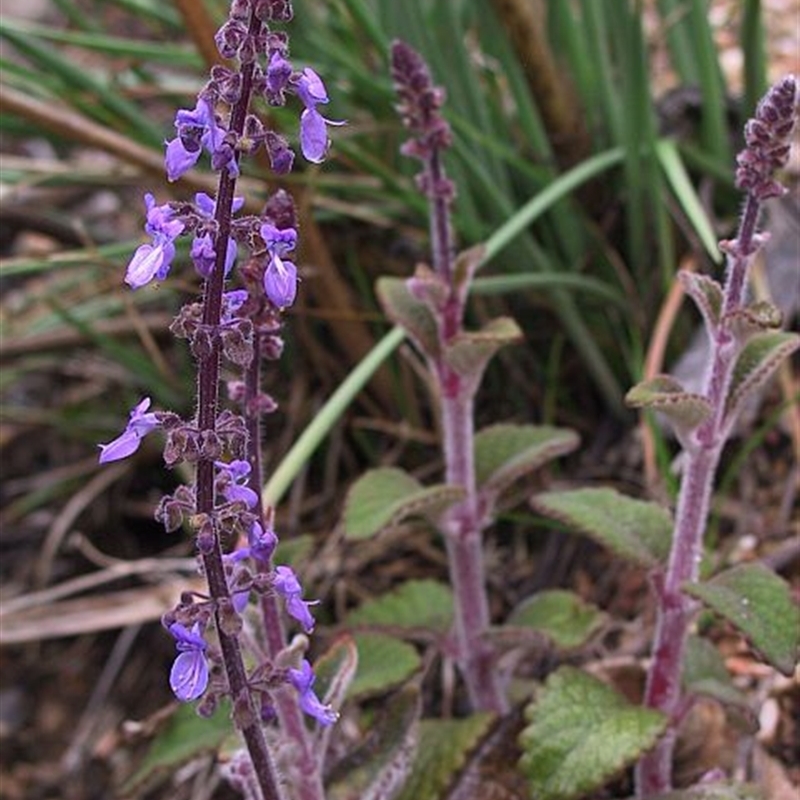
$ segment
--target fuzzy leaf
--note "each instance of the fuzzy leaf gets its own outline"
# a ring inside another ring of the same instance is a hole
[[[750,784],[744,784],[737,782],[716,782],[688,787],[656,796],[651,800],[767,800],[757,786]]]
[[[522,333],[515,321],[507,317],[500,317],[489,322],[478,332],[464,332],[454,339],[447,347],[444,358],[457,373],[478,383],[491,357],[503,346],[518,341],[522,338]]]
[[[358,648],[354,639],[349,633],[338,637],[324,653],[315,661],[313,666],[316,677],[315,690],[325,703],[332,704],[336,710],[341,707],[358,670]]]
[[[405,280],[393,277],[381,277],[376,284],[376,294],[388,318],[403,328],[421,351],[431,358],[437,357],[439,351],[436,321],[427,305],[413,296],[409,290]]]
[[[209,718],[200,718],[193,704],[181,703],[149,744],[148,750],[140,766],[122,787],[122,795],[128,797],[141,797],[158,785],[172,777],[179,768],[202,755],[216,752],[231,733],[230,707],[226,702]]]
[[[684,585],[684,590],[701,601],[730,622],[747,637],[767,662],[787,676],[791,676],[797,663],[798,648],[800,648],[800,609],[792,600],[789,585],[771,570],[758,562],[738,565],[717,575],[708,582]]]
[[[526,710],[529,724],[520,736],[524,754],[520,763],[529,783],[533,795],[539,800],[571,800],[598,789],[654,745],[667,726],[667,718],[659,712],[630,704],[625,698],[597,679],[572,667],[563,667],[552,674]]]
[[[444,720],[435,719],[423,720],[420,726],[420,742],[416,761],[405,787],[396,800],[439,800],[456,775],[464,768],[469,755],[490,732],[494,717],[487,713],[477,713],[464,718]]]
[[[542,493],[531,499],[531,506],[540,513],[558,520],[578,530],[607,547],[619,556],[646,567],[651,567],[664,560],[668,554],[672,533],[673,523],[669,512],[657,504],[628,497],[610,488],[586,488],[576,490]]]
[[[682,269],[678,274],[678,278],[687,294],[692,298],[704,319],[708,331],[714,331],[718,324],[723,302],[723,290],[719,283],[708,276]]]
[[[453,599],[450,587],[432,580],[411,580],[403,583],[400,587],[393,591],[366,602],[346,616],[345,623],[348,627],[367,626],[383,626],[407,629],[415,629],[424,628],[429,630],[446,631],[450,626],[453,616]]]
[[[463,304],[467,296],[475,274],[480,267],[484,263],[486,255],[486,249],[483,244],[479,244],[457,254],[455,261],[453,279],[454,285]]]
[[[476,478],[480,489],[493,495],[499,494],[517,480],[540,468],[546,462],[575,449],[580,444],[577,434],[567,429],[548,426],[497,424],[481,430],[476,434],[474,443]]]
[[[427,265],[421,263],[416,266],[414,275],[406,282],[406,286],[413,298],[425,304],[431,312],[435,320],[439,312],[446,304],[449,291],[447,284]]]
[[[412,766],[419,742],[419,720],[421,709],[419,690],[416,686],[406,686],[389,698],[388,702],[384,703],[376,723],[370,727],[370,734],[363,744],[337,765],[335,773],[326,791],[326,797],[330,800],[387,800],[394,797],[405,783]]]
[[[416,648],[410,644],[387,635],[376,633],[355,633],[354,637],[358,651],[358,667],[355,678],[349,689],[348,698],[361,698],[378,694],[394,688],[407,681],[421,667],[421,660]]]
[[[667,416],[679,432],[688,432],[700,425],[713,411],[707,399],[701,395],[686,392],[680,382],[668,375],[659,375],[649,380],[639,383],[628,392],[625,398],[626,405],[637,408],[649,408],[660,412]]]
[[[726,416],[730,419],[734,419],[748,396],[765,384],[783,360],[800,347],[800,335],[790,332],[768,332],[754,335],[743,348],[736,362],[727,401]]]
[[[391,525],[395,525],[412,515],[437,514],[463,497],[463,489],[439,484],[424,488],[417,480],[401,469],[395,468],[380,468],[367,472],[353,484],[348,492],[343,517],[345,534],[348,538],[361,539],[373,536]]]
[[[540,631],[547,635],[557,647],[565,649],[576,648],[584,644],[603,622],[604,616],[596,607],[583,601],[577,594],[566,590],[548,590],[540,592],[525,600],[513,610],[504,626],[523,626]]]
[[[692,635],[688,640],[683,666],[682,681],[684,688],[688,692],[713,698],[725,705],[748,709],[748,698],[734,686],[723,659],[716,647],[706,639]]]
[[[726,317],[727,324],[739,341],[745,342],[751,338],[753,334],[781,328],[783,320],[783,314],[775,305],[763,300],[752,303],[744,308],[737,309]]]

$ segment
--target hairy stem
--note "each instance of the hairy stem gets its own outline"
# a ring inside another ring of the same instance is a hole
[[[446,468],[446,483],[464,488],[466,497],[448,513],[444,531],[448,556],[449,573],[454,592],[456,620],[455,624],[458,658],[473,708],[503,713],[508,707],[497,676],[493,651],[483,637],[490,624],[485,572],[482,535],[477,497],[473,456],[474,434],[473,397],[465,392],[455,396],[442,398],[442,421]]]
[[[430,366],[438,380],[446,477],[447,484],[461,487],[465,492],[465,498],[447,513],[444,525],[450,580],[454,590],[457,656],[473,708],[504,713],[507,705],[494,665],[494,653],[484,638],[490,623],[483,550],[482,529],[477,493],[474,462],[474,398],[477,388],[476,383],[459,375],[442,358]],[[434,267],[437,273],[449,287],[449,297],[442,312],[438,327],[441,352],[463,329],[464,306],[454,282],[453,246],[447,199],[433,191],[430,197],[430,230]],[[429,185],[436,188],[446,181],[439,149],[434,149],[426,165]]]
[[[642,758],[636,768],[637,797],[649,797],[672,789],[672,762],[683,703],[681,680],[686,643],[694,615],[695,602],[682,590],[683,584],[698,581],[706,525],[715,474],[730,426],[725,414],[725,404],[739,348],[725,317],[743,305],[748,269],[756,248],[754,241],[760,204],[752,194],[748,194],[743,208],[734,249],[729,255],[721,318],[711,342],[710,368],[706,377],[705,395],[712,407],[712,414],[696,431],[693,447],[689,452],[680,490],[669,562],[658,596],[659,605],[653,654],[645,691],[645,704],[666,714],[670,720],[669,730],[652,751]]]
[[[668,791],[671,787],[672,758],[676,737],[676,727],[682,703],[681,678],[684,653],[695,604],[682,590],[683,583],[697,581],[702,554],[703,535],[707,518],[713,481],[721,447],[699,449],[690,455],[681,486],[670,558],[663,586],[659,588],[659,607],[652,661],[645,692],[645,705],[665,713],[672,721],[669,730],[654,749],[641,759],[637,767],[637,791],[641,798]]]

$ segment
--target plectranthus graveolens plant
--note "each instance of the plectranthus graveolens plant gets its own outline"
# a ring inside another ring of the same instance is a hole
[[[400,152],[423,163],[415,182],[428,201],[431,265],[419,264],[412,278],[380,278],[376,291],[387,316],[401,326],[425,359],[440,428],[444,483],[425,487],[405,471],[391,467],[370,471],[353,485],[348,495],[344,522],[348,537],[368,537],[413,515],[424,515],[441,534],[445,543],[453,607],[452,632],[441,644],[442,651],[454,660],[463,678],[469,704],[474,710],[507,712],[509,671],[500,667],[503,651],[515,637],[509,631],[493,639],[484,555],[484,532],[490,527],[513,485],[550,460],[577,447],[578,439],[572,431],[545,425],[497,424],[476,432],[474,414],[476,396],[489,361],[503,346],[519,341],[521,333],[515,322],[506,316],[492,320],[479,331],[466,330],[465,316],[474,274],[483,261],[484,248],[480,246],[457,255],[449,212],[457,191],[445,171],[444,158],[452,142],[452,132],[441,112],[446,92],[434,82],[422,57],[404,41],[392,45],[391,66],[402,123],[411,135]]]
[[[240,215],[245,200],[235,194],[241,159],[263,149],[276,175],[289,173],[295,156],[285,137],[267,128],[250,109],[257,97],[274,106],[284,105],[291,94],[303,105],[299,126],[300,151],[308,162],[321,163],[328,148],[327,120],[317,108],[329,101],[324,83],[312,69],[296,71],[289,60],[288,36],[273,25],[290,21],[294,12],[289,0],[233,0],[228,18],[215,36],[219,54],[237,67],[214,66],[192,109],[177,111],[174,137],[166,143],[165,164],[168,180],[175,181],[205,157],[219,176],[216,197],[198,193],[193,200],[158,204],[152,194],[144,195],[148,241],[137,249],[128,266],[124,281],[134,290],[167,278],[180,236],[191,236],[191,259],[202,281],[202,300],[184,305],[170,328],[175,335],[188,340],[197,365],[196,416],[186,420],[169,411],[151,411],[149,397],[135,405],[123,434],[101,447],[101,464],[133,455],[145,435],[160,429],[167,439],[163,455],[168,468],[184,462],[194,465],[194,485],[181,487],[160,502],[156,515],[170,533],[187,526],[194,533],[200,568],[209,586],[207,595],[186,595],[162,620],[177,649],[168,682],[181,702],[199,701],[199,714],[210,715],[224,698],[230,699],[233,721],[246,747],[227,764],[227,778],[249,798],[322,800],[323,745],[306,724],[304,713],[323,727],[334,723],[338,714],[316,696],[314,671],[304,655],[315,620],[293,569],[272,563],[277,542],[271,509],[263,507],[260,417],[276,408],[274,400],[261,389],[261,363],[281,357],[282,312],[295,301],[299,275],[291,257],[297,245],[296,215],[291,197],[281,189],[268,199],[260,215]],[[220,387],[223,362],[239,377],[226,385],[231,408],[221,408]],[[288,640],[283,611],[304,632]],[[254,605],[260,613],[260,628],[254,631],[248,612]]]
[[[789,75],[766,93],[745,129],[745,147],[737,157],[736,185],[745,195],[735,239],[719,243],[727,262],[724,282],[686,270],[677,277],[700,312],[710,344],[701,393],[690,393],[671,375],[659,375],[634,386],[625,398],[629,406],[659,411],[671,425],[682,450],[680,487],[674,515],[660,505],[628,497],[610,488],[589,488],[535,495],[531,503],[540,512],[576,528],[650,572],[656,601],[656,628],[647,675],[643,707],[635,708],[597,681],[569,667],[557,669],[528,711],[531,723],[523,734],[524,767],[543,798],[561,797],[541,789],[557,783],[571,798],[603,782],[598,779],[634,762],[637,798],[672,797],[674,755],[679,735],[700,696],[747,715],[747,698],[732,684],[722,657],[713,645],[692,632],[701,604],[722,617],[748,639],[762,660],[789,677],[795,672],[800,641],[800,614],[786,582],[765,564],[752,560],[719,570],[718,556],[703,550],[714,482],[724,448],[744,408],[785,359],[800,347],[799,334],[781,330],[781,314],[773,304],[749,297],[748,278],[754,258],[769,236],[757,230],[763,202],[786,193],[774,173],[787,165],[797,114],[797,80]],[[587,740],[583,732],[592,722],[609,730],[607,753],[596,757],[596,772],[552,768]],[[713,769],[703,780],[703,791],[685,797],[711,796],[725,800],[743,796],[735,785],[720,782],[722,769]],[[574,739],[558,738],[572,720]]]
[[[672,760],[678,724],[687,711],[687,699],[680,684],[689,629],[696,612],[696,596],[717,608],[720,598],[698,583],[703,552],[703,537],[707,522],[714,479],[722,451],[747,400],[760,388],[781,362],[800,346],[800,336],[779,330],[782,316],[772,303],[748,299],[748,276],[755,257],[769,236],[757,230],[762,203],[787,191],[773,175],[787,164],[797,115],[797,81],[792,75],[777,83],[765,96],[745,128],[745,147],[737,157],[736,186],[746,194],[735,239],[719,243],[728,260],[724,286],[705,276],[686,271],[679,274],[682,285],[700,310],[711,345],[702,394],[688,394],[676,380],[666,375],[635,386],[627,396],[630,405],[668,411],[685,456],[669,559],[663,577],[657,578],[658,620],[644,704],[667,714],[671,724],[655,749],[640,761],[637,771],[638,796],[648,797],[671,788]],[[721,586],[734,591],[745,614],[781,614],[779,608],[759,610],[751,597],[770,577],[738,573]],[[791,625],[797,619],[790,606],[784,624]]]

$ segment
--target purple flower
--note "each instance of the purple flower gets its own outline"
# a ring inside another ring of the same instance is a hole
[[[191,631],[179,623],[173,623],[169,628],[170,633],[176,641],[176,646],[179,653],[174,662],[170,672],[170,685],[173,692],[180,701],[187,702],[199,698],[205,691],[208,684],[209,674],[208,666],[205,656],[207,644],[203,638],[199,623],[195,623]]]
[[[248,546],[239,548],[222,558],[235,563],[247,558],[252,558],[267,562],[272,556],[278,542],[277,536],[269,526],[265,531],[258,522],[254,521],[248,534]]]
[[[270,257],[264,275],[264,288],[268,298],[277,307],[282,309],[292,305],[296,296],[297,286],[297,271],[293,262],[284,259],[285,255],[296,247],[297,233],[294,228],[279,229],[270,223],[264,223],[261,228],[261,235],[266,244]]]
[[[148,433],[160,426],[157,413],[146,413],[151,403],[150,397],[146,397],[132,409],[125,431],[115,439],[106,444],[100,444],[101,453],[98,462],[102,464],[123,459],[134,453],[139,448],[142,438]]]
[[[277,566],[272,580],[274,589],[285,598],[287,613],[300,623],[306,633],[312,633],[315,622],[309,610],[309,606],[314,605],[320,601],[302,601],[302,588],[293,570],[287,566]]]
[[[274,105],[282,105],[284,101],[284,90],[288,83],[292,73],[292,67],[289,61],[282,55],[280,51],[276,50],[271,53],[266,74],[266,93],[268,101]]]
[[[275,173],[280,175],[287,174],[291,171],[294,160],[294,154],[283,137],[271,131],[267,131],[264,142],[270,162],[271,167]]]
[[[246,559],[251,558],[268,563],[279,541],[273,530],[269,528],[265,531],[258,522],[254,521],[248,534],[248,546],[238,548],[229,554],[223,556],[223,561],[230,566],[230,575],[228,579],[229,588],[240,567],[240,562]],[[231,592],[233,606],[237,613],[241,614],[245,608],[249,599],[250,589]]]
[[[296,297],[297,281],[297,270],[293,262],[283,260],[274,255],[270,260],[264,275],[264,289],[269,299],[277,308],[282,309],[292,305]]]
[[[209,195],[203,192],[198,192],[195,196],[195,204],[201,216],[208,220],[213,219],[216,211],[216,200]],[[232,204],[232,212],[236,213],[243,207],[245,200],[244,196],[234,197]]]
[[[219,170],[227,168],[231,177],[238,177],[239,171],[233,147],[225,140],[225,131],[218,125],[213,108],[206,99],[199,97],[193,110],[180,109],[176,114],[175,125],[178,135],[166,144],[165,163],[168,179],[173,182],[196,164],[203,148],[211,155],[213,168]]]
[[[243,589],[238,591],[233,591],[231,594],[231,600],[233,607],[237,614],[242,614],[249,603],[250,589]],[[229,591],[230,589],[230,582],[229,584]]]
[[[278,543],[278,538],[270,526],[265,531],[258,522],[254,522],[248,536],[250,552],[253,558],[263,562],[268,562],[271,558]]]
[[[213,236],[210,231],[206,231],[194,239],[190,253],[198,273],[204,278],[209,278],[216,261],[216,255]],[[213,220],[216,209],[216,201],[205,193],[196,193],[195,198],[195,205],[201,216],[208,220]],[[224,275],[228,275],[234,264],[237,253],[237,245],[233,238],[228,238]],[[234,213],[240,210],[244,203],[244,197],[235,197],[231,208]]]
[[[240,309],[248,299],[249,295],[246,289],[239,289],[224,293],[222,298],[223,306],[221,316],[221,322],[224,324],[232,321],[234,313]]]
[[[222,484],[221,491],[228,502],[243,502],[250,510],[258,503],[258,495],[245,484],[251,472],[250,464],[243,460],[235,460],[228,463],[217,461],[216,465],[219,471],[218,478]]]
[[[299,670],[293,669],[288,670],[289,681],[297,690],[300,694],[299,700],[301,709],[307,714],[315,718],[321,725],[326,726],[333,724],[338,718],[338,713],[333,710],[330,705],[323,705],[313,690],[313,685],[315,681],[315,676],[308,660],[304,659]]]
[[[319,163],[323,161],[329,145],[326,125],[343,126],[345,121],[335,121],[327,119],[320,114],[315,107],[319,104],[327,104],[329,100],[326,88],[320,76],[311,68],[305,68],[298,79],[296,86],[297,94],[306,109],[301,113],[300,128],[300,141],[302,153],[307,160],[313,163]]]
[[[147,193],[144,197],[147,210],[145,229],[146,233],[151,236],[151,243],[142,245],[136,250],[127,268],[125,281],[133,290],[144,286],[154,278],[161,280],[165,278],[175,254],[174,241],[184,228],[183,222],[172,218],[173,212],[168,204],[156,206],[153,194]]]

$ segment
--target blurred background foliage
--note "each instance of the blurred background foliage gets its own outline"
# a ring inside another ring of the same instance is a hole
[[[445,109],[456,139],[446,167],[459,188],[454,221],[461,248],[489,239],[497,244],[476,288],[474,322],[501,312],[515,316],[525,332],[526,345],[509,349],[491,369],[478,413],[482,422],[510,419],[571,424],[589,438],[626,424],[620,398],[641,375],[659,311],[680,263],[713,270],[716,237],[729,231],[739,200],[732,186],[732,164],[741,125],[766,85],[763,16],[758,0],[736,3],[723,27],[739,39],[742,83],[734,89],[724,80],[710,12],[717,6],[704,0],[447,0],[298,0],[290,30],[294,64],[313,66],[326,80],[332,100],[326,115],[349,123],[333,130],[331,158],[320,168],[303,166],[286,180],[303,213],[303,299],[288,317],[289,354],[267,379],[285,411],[268,425],[268,462],[273,466],[333,391],[388,329],[374,301],[373,282],[381,273],[409,274],[426,252],[427,206],[413,185],[415,164],[397,154],[402,140],[387,62],[390,41],[401,36],[420,50],[449,96]],[[169,281],[131,294],[121,283],[124,267],[141,238],[144,190],[164,201],[214,187],[214,176],[198,168],[172,187],[164,182],[161,152],[177,107],[190,107],[216,54],[210,38],[227,10],[224,0],[51,0],[34,16],[3,13],[0,94],[3,146],[1,227],[3,439],[6,445],[33,432],[57,431],[69,458],[91,459],[94,442],[109,439],[140,395],[151,394],[157,405],[191,411],[192,368],[184,347],[173,345],[165,328],[179,302],[199,288],[185,249]],[[415,378],[413,358],[391,358],[352,404],[344,446],[336,424],[319,470],[329,478],[434,441],[425,390]],[[254,211],[276,185],[263,162],[249,162],[241,188]],[[263,109],[277,128],[296,138],[298,109]],[[666,358],[678,352],[690,331],[691,315],[682,312]]]

